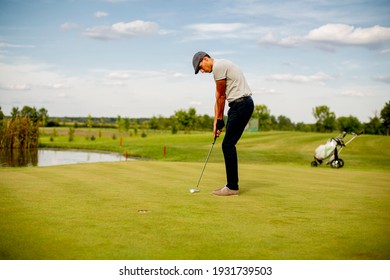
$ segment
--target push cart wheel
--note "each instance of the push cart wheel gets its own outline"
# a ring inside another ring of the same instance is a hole
[[[334,168],[339,168],[339,161],[337,160],[333,160],[331,163],[331,167]]]
[[[344,166],[344,162],[343,160],[339,158],[340,159],[334,160],[331,162],[331,167],[334,168],[340,168]]]
[[[316,161],[312,161],[311,164],[312,167],[317,167],[317,165],[318,165]]]

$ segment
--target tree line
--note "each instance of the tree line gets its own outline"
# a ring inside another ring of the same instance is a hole
[[[331,132],[335,131],[356,132],[363,130],[367,134],[389,135],[390,127],[390,102],[387,102],[384,106],[379,115],[375,114],[374,116],[369,118],[369,122],[365,123],[360,122],[357,117],[351,116],[342,116],[337,118],[335,113],[331,111],[329,107],[324,105],[313,108],[312,113],[316,121],[314,124],[306,124],[302,122],[294,123],[287,117],[282,115],[276,117],[270,114],[270,110],[264,105],[256,105],[254,113],[252,117],[257,118],[259,122],[259,130],[267,131],[268,130],[290,130],[310,132]]]
[[[129,131],[131,128],[136,134],[139,129],[143,130],[147,129],[156,130],[171,130],[173,134],[182,131],[188,132],[192,131],[211,130],[213,126],[214,117],[207,115],[198,115],[195,108],[183,109],[176,111],[171,117],[155,116],[151,118],[135,118],[121,117],[119,114],[116,118],[110,117],[93,117],[89,115],[86,117],[49,117],[48,112],[45,108],[37,109],[34,107],[25,106],[20,110],[16,107],[12,108],[11,112],[9,117],[5,116],[0,107],[0,133],[4,134],[5,126],[5,122],[8,118],[9,121],[26,118],[30,119],[32,123],[42,127],[55,127],[64,126],[76,128],[80,127],[97,128],[114,128],[124,132]],[[336,117],[329,107],[324,105],[318,106],[312,109],[312,113],[316,121],[315,123],[309,124],[301,122],[295,123],[290,119],[284,115],[274,116],[266,105],[256,105],[252,117],[257,123],[257,130],[262,131],[276,130],[289,131],[318,132],[331,132],[336,131],[355,132],[363,130],[367,134],[389,135],[390,127],[390,101],[384,105],[379,114],[375,114],[367,123],[362,123],[354,116],[346,116]]]

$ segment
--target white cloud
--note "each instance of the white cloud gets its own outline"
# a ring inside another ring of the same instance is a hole
[[[32,92],[39,91],[45,92],[55,90],[70,89],[72,86],[72,81],[58,72],[58,69],[48,64],[41,64],[28,60],[16,60],[12,63],[0,63],[0,89],[10,91],[27,91],[31,90]]]
[[[189,104],[191,106],[198,106],[202,105],[202,102],[198,101],[190,101]]]
[[[97,18],[107,17],[108,15],[108,13],[103,11],[98,11],[94,13],[94,16]]]
[[[390,76],[381,76],[377,77],[372,78],[376,81],[382,82],[385,83],[390,83]]]
[[[341,95],[349,97],[362,97],[371,96],[371,94],[367,93],[357,90],[346,90],[342,92]]]
[[[175,78],[182,78],[186,76],[182,73],[176,72],[174,73],[173,73],[172,77]]]
[[[190,31],[186,40],[214,40],[220,38],[234,38],[249,39],[253,39],[253,33],[258,33],[258,31],[250,26],[246,24],[240,23],[199,23],[185,26],[186,29]]]
[[[53,83],[51,84],[47,84],[46,87],[50,89],[61,89],[70,88],[70,86],[66,84],[62,83]]]
[[[112,40],[125,38],[129,38],[139,36],[157,34],[159,30],[159,27],[158,23],[139,20],[129,22],[120,22],[110,25],[97,26],[88,28],[84,31],[84,35],[95,39]]]
[[[238,30],[242,29],[246,27],[246,25],[241,23],[202,23],[198,24],[195,24],[187,26],[187,27],[196,31],[203,32],[234,32]]]
[[[344,24],[327,24],[319,27],[308,32],[307,36],[289,36],[282,38],[275,38],[273,34],[269,33],[257,41],[261,45],[275,45],[285,47],[296,47],[306,45],[309,43],[313,43],[318,47],[324,49],[331,50],[338,46],[358,46],[372,48],[377,48],[390,42],[390,28],[379,26],[378,25],[367,28],[357,28],[353,26]],[[383,53],[386,53],[386,49]]]
[[[324,84],[324,82],[333,79],[331,76],[322,72],[318,72],[312,75],[305,75],[285,74],[277,74],[269,76],[266,77],[266,80],[273,81],[281,81],[299,83],[317,83]]]
[[[115,3],[113,4],[117,3],[120,3],[127,2],[127,0],[104,0],[104,2]]]
[[[259,44],[268,45],[276,45],[284,47],[296,47],[300,45],[301,45],[304,40],[303,38],[299,37],[288,37],[280,39],[275,38],[271,32],[270,31],[267,35],[260,39],[258,41]]]
[[[22,91],[31,90],[31,86],[26,84],[12,84],[4,85],[0,84],[0,89],[14,91]]]
[[[382,50],[378,53],[381,55],[383,55],[390,54],[390,49],[384,49],[386,50]]]
[[[217,51],[212,51],[208,52],[210,55],[215,56],[224,56],[234,54],[238,51],[232,50],[219,50]]]
[[[60,28],[65,30],[78,29],[79,27],[79,25],[75,23],[70,22],[66,22],[62,24],[61,24]]]
[[[166,35],[177,34],[178,32],[177,30],[167,29],[159,29],[158,34],[161,35]]]
[[[255,88],[254,92],[257,93],[267,95],[274,95],[279,93],[274,89],[272,88],[260,88],[256,90]]]
[[[26,45],[16,44],[12,44],[5,42],[1,42],[0,40],[0,49],[5,48],[33,48],[36,46],[32,45]]]
[[[310,31],[306,38],[311,41],[318,42],[323,42],[342,45],[368,46],[373,47],[379,46],[379,45],[390,42],[390,28],[379,26],[377,25],[372,27],[366,28],[356,28],[353,26],[342,24],[327,24],[315,29]]]
[[[128,72],[124,71],[118,71],[120,72],[115,72],[109,73],[107,77],[110,79],[128,79],[130,76]]]
[[[132,80],[132,81],[141,79],[160,78],[166,78],[172,76],[168,73],[163,71],[156,71],[134,70],[120,70],[114,71],[102,70],[96,71],[106,73],[105,77],[111,80]]]

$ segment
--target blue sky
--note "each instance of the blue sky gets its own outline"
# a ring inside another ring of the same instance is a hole
[[[349,0],[301,0],[297,1],[267,0],[158,1],[154,0],[29,0],[0,0],[0,105],[4,113],[9,114],[12,108],[26,105],[46,108],[51,116],[78,116],[137,117],[170,116],[179,110],[195,107],[198,114],[213,114],[215,88],[212,74],[193,74],[192,55],[200,49],[217,58],[226,58],[238,64],[245,74],[257,105],[265,104],[274,116],[285,115],[294,122],[314,122],[312,108],[326,104],[338,117],[352,115],[365,122],[378,113],[390,99],[390,4],[388,0],[355,1]]]

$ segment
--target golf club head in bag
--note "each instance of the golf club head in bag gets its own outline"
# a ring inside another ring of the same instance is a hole
[[[198,182],[196,186],[196,188],[194,188],[190,189],[190,193],[196,193],[200,191],[198,187],[199,187],[199,184],[203,175],[204,171],[208,161],[214,145],[218,136],[216,135],[215,134],[214,139],[212,145],[210,149],[206,158],[206,160],[203,168],[199,178]]]

